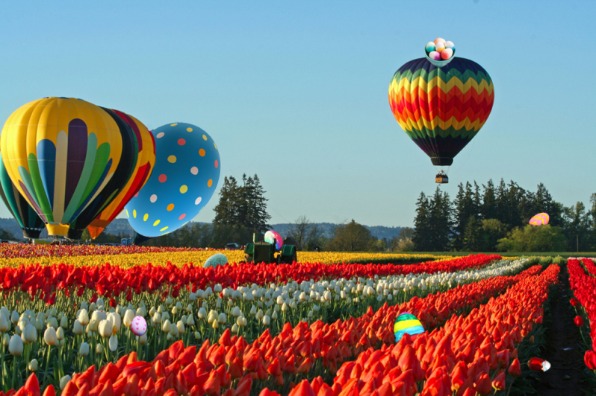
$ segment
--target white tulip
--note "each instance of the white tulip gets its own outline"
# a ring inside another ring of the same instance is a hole
[[[81,356],[88,356],[90,351],[90,345],[86,342],[82,342],[79,349],[78,354]]]
[[[89,322],[90,321],[88,311],[85,309],[81,309],[78,314],[77,319],[83,326],[86,326]]]
[[[24,348],[23,341],[20,336],[14,334],[10,339],[9,343],[8,348],[9,353],[14,356],[21,356]]]
[[[11,326],[10,322],[4,314],[0,314],[0,332],[5,332],[9,330],[10,330]]]
[[[29,362],[27,366],[28,370],[32,372],[36,372],[38,369],[38,363],[37,359],[34,358]]]
[[[95,353],[98,354],[102,354],[104,350],[103,345],[101,343],[97,343],[95,347]]]
[[[57,318],[53,316],[49,316],[46,322],[47,326],[53,327],[55,329],[59,327],[58,324]]]
[[[120,330],[122,322],[120,314],[116,312],[109,312],[106,319],[113,323],[111,324],[113,325],[112,334],[115,334]]]
[[[66,315],[62,315],[62,317],[60,319],[60,327],[65,328],[69,327],[68,326],[68,317]]]
[[[129,328],[132,322],[132,321],[136,315],[135,316],[135,311],[131,309],[127,309],[124,314],[123,319],[122,321],[125,326]]]
[[[171,330],[171,323],[168,318],[162,324],[161,328],[164,333],[169,333]]]
[[[264,315],[262,319],[262,323],[266,326],[269,326],[271,322],[271,319],[269,315]]]
[[[98,327],[98,332],[101,336],[106,338],[112,336],[113,326],[112,322],[106,319],[104,319],[99,322]]]
[[[43,336],[45,343],[51,346],[54,346],[58,344],[58,340],[57,336],[56,331],[53,327],[49,327],[45,329],[44,336]]]
[[[99,323],[101,320],[105,320],[107,318],[107,314],[105,311],[101,310],[97,310],[92,312],[91,320],[97,320]]]
[[[108,342],[109,350],[113,352],[115,352],[118,348],[118,339],[116,335],[111,335]]]
[[[60,380],[60,389],[63,390],[71,379],[71,376],[69,375],[64,375]]]
[[[13,324],[16,324],[18,321],[20,317],[20,316],[17,311],[13,310],[11,314],[10,319]]]
[[[190,326],[194,326],[195,324],[195,323],[194,319],[192,315],[188,315],[190,316],[187,316],[186,321],[186,325]]]
[[[33,324],[29,323],[28,322],[24,329],[21,336],[23,341],[26,343],[31,343],[36,341],[38,336],[37,330]]]

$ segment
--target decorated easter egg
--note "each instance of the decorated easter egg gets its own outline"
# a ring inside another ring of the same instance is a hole
[[[431,52],[436,50],[436,47],[434,42],[430,41],[426,44],[425,49],[425,50],[427,54]]]
[[[528,361],[528,365],[531,370],[536,371],[541,371],[545,372],[549,370],[551,366],[550,362],[544,359],[537,357],[533,357]]]
[[[421,323],[416,316],[408,312],[404,312],[397,316],[394,326],[395,339],[397,343],[402,338],[404,334],[415,335],[420,334],[425,332],[423,325]]]
[[[453,54],[453,50],[450,48],[446,48],[442,51],[441,52],[441,59],[446,60],[450,58]]]
[[[546,213],[539,213],[535,215],[530,219],[529,224],[535,226],[547,225],[549,222],[550,218],[548,214]]]
[[[155,150],[156,160],[151,174],[147,182],[125,207],[129,223],[138,234],[150,238],[167,234],[180,228],[192,220],[207,203],[214,193],[220,176],[220,158],[217,146],[209,134],[197,126],[186,123],[174,123],[161,126],[151,131],[155,139]]]
[[[138,336],[141,336],[146,333],[147,329],[147,324],[145,319],[141,316],[135,316],[132,321],[130,327],[132,333]]]
[[[220,253],[216,253],[208,258],[205,262],[203,266],[204,267],[215,267],[220,265],[224,265],[228,263],[228,259],[224,254]]]
[[[275,244],[276,251],[277,250],[281,250],[281,249],[283,245],[283,239],[279,233],[277,231],[273,230],[268,230],[264,235],[264,241],[271,244]]]

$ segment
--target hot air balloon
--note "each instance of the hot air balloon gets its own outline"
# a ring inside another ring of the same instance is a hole
[[[15,185],[11,181],[0,157],[0,196],[3,201],[21,228],[25,238],[30,239],[38,239],[45,226],[43,221],[37,214],[33,208],[28,203],[19,192]]]
[[[197,126],[187,123],[175,123],[163,125],[154,130],[156,160],[148,181],[128,203],[125,208],[129,223],[136,232],[135,243],[139,243],[146,239],[161,236],[177,230],[193,219],[206,204],[214,193],[220,174],[220,159],[217,147],[209,134]]]
[[[412,60],[406,63],[396,71],[389,86],[388,95],[390,107],[399,125],[420,148],[428,155],[435,166],[450,166],[454,158],[470,141],[478,132],[487,120],[494,102],[494,90],[492,81],[485,69],[471,60],[453,56],[445,61],[432,61],[426,57]],[[449,180],[444,172],[440,172],[435,179],[439,183],[445,183]]]
[[[120,186],[109,182],[114,178],[127,182],[121,176],[121,171],[130,174],[130,166],[121,168],[120,163],[135,158],[134,145],[123,142],[123,134],[116,119],[107,111],[93,104],[80,99],[50,97],[36,100],[23,105],[11,114],[5,123],[1,135],[0,148],[8,175],[17,188],[46,224],[49,236],[67,237],[72,223],[75,234],[87,227],[79,216],[88,208],[100,207],[111,200],[117,193],[111,190]],[[89,216],[89,222],[94,218]]]
[[[121,213],[125,206],[130,200],[142,187],[148,179],[155,161],[155,142],[153,136],[144,124],[134,117],[125,113],[115,110],[111,110],[128,125],[136,138],[138,154],[136,162],[131,176],[115,198],[93,219],[87,228],[92,239],[97,238],[109,223]]]

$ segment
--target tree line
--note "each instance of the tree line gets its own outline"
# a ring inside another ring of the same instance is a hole
[[[497,186],[490,180],[481,186],[474,182],[460,183],[454,200],[438,187],[430,197],[421,192],[416,204],[416,212],[413,228],[403,228],[399,236],[391,240],[374,238],[368,228],[353,220],[337,226],[329,237],[305,216],[300,216],[289,231],[285,242],[296,245],[299,250],[362,251],[512,251],[596,251],[596,194],[592,194],[588,209],[581,201],[568,208],[555,201],[542,183],[538,185],[535,192],[524,189],[511,180],[508,184],[502,179]],[[243,175],[240,180],[230,176],[225,177],[219,193],[219,203],[214,207],[215,217],[212,224],[191,222],[177,231],[146,241],[145,245],[164,246],[224,248],[229,241],[244,245],[254,239],[261,240],[264,233],[270,228],[266,192],[256,174],[251,176]],[[547,212],[550,217],[550,225],[536,227],[528,225],[529,218],[540,212]],[[104,232],[96,239],[95,243],[120,243],[120,237]],[[1,229],[3,239],[13,239]]]
[[[511,180],[508,184],[502,179],[496,186],[491,179],[480,187],[476,182],[460,183],[455,197],[452,201],[448,194],[437,187],[432,197],[421,193],[416,203],[416,211],[413,234],[409,240],[411,249],[419,251],[596,251],[596,194],[592,194],[589,209],[581,201],[568,208],[555,201],[541,182],[535,192],[524,189]],[[551,218],[548,226],[530,226],[528,223],[531,217],[540,212],[547,212]]]

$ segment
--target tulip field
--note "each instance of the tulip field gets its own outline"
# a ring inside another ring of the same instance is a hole
[[[528,365],[529,354],[538,351],[549,291],[560,282],[562,269],[568,272],[573,297],[569,302],[578,314],[574,320],[585,340],[585,375],[596,376],[596,265],[593,259],[537,257],[506,258],[493,254],[476,254],[458,257],[380,253],[298,252],[299,262],[278,265],[244,263],[243,251],[225,251],[229,264],[205,269],[201,266],[214,250],[121,246],[0,244],[0,395],[356,395],[465,395],[522,394],[532,373]],[[393,326],[398,314],[408,312],[416,315],[426,332],[395,341]],[[147,331],[139,336],[131,332],[131,322],[139,316],[147,322]]]

